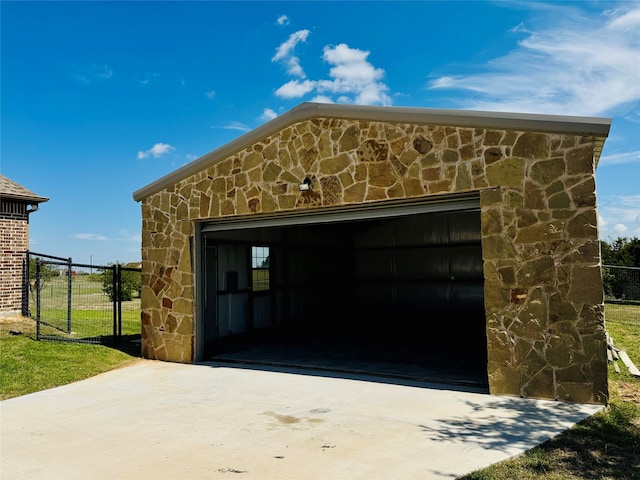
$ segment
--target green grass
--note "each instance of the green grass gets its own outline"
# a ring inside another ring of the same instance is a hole
[[[640,304],[636,303],[605,303],[605,316],[608,324],[622,323],[634,325],[640,325]]]
[[[122,303],[122,339],[117,343],[113,341],[113,305],[104,291],[101,276],[79,275],[71,278],[71,330],[68,330],[69,278],[56,276],[45,280],[40,290],[40,336],[46,338],[71,341],[37,341],[36,322],[30,318],[17,317],[0,320],[0,399],[10,398],[74,382],[137,361],[140,355],[140,345],[131,341],[140,340],[140,299]],[[29,296],[29,304],[32,316],[36,317],[36,293],[34,289]],[[113,345],[101,345],[87,342],[112,341]]]
[[[80,380],[117,368],[131,364],[139,359],[139,348],[130,342],[131,337],[125,337],[120,349],[101,345],[80,343],[37,341],[35,335],[35,320],[20,317],[15,319],[3,319],[0,323],[0,396],[2,400],[51,388]]]
[[[42,285],[40,292],[42,297],[59,297],[65,302],[68,289],[68,277],[52,277],[54,278],[44,279]],[[91,294],[103,295],[103,285],[101,281],[87,275],[72,277],[71,284],[71,288],[74,293]],[[32,297],[35,298],[36,293],[32,290]]]
[[[41,335],[57,337],[61,339],[78,339],[95,338],[103,336],[109,336],[113,334],[113,315],[112,311],[96,310],[73,310],[71,321],[71,332],[67,331],[68,323],[67,325],[66,310],[50,310],[52,309],[41,312],[41,317],[43,325],[41,325]],[[135,335],[141,333],[140,315],[139,311],[122,309],[122,325],[121,327],[123,335]]]

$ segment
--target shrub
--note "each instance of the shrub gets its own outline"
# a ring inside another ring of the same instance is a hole
[[[135,271],[121,270],[121,290],[118,300],[123,301],[129,301],[136,297],[140,297],[141,281],[141,272]],[[101,275],[103,284],[103,290],[109,297],[111,301],[115,301],[115,294],[113,286],[113,280],[114,268],[108,268],[103,271]]]

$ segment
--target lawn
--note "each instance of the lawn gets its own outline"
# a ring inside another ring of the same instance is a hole
[[[121,303],[121,338],[114,337],[114,319],[113,304],[104,290],[100,277],[88,275],[80,275],[70,278],[57,276],[45,279],[39,293],[39,312],[41,320],[38,331],[35,319],[19,316],[0,318],[0,399],[6,399],[54,387],[79,380],[138,361],[140,356],[140,298]],[[38,314],[35,290],[31,292],[29,306],[33,317]],[[41,339],[52,339],[65,341],[37,341],[39,333]]]
[[[0,318],[0,400],[19,396],[81,380],[100,373],[132,364],[140,360],[138,339],[140,330],[138,313],[137,335],[124,335],[122,343],[111,346],[84,343],[36,340],[36,324],[34,320],[20,316]],[[48,327],[42,328],[46,332]]]

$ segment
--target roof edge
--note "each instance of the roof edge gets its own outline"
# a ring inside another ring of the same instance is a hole
[[[414,107],[389,107],[335,104],[309,103],[303,103],[288,112],[297,115],[301,115],[304,119],[316,117],[342,118],[358,120],[383,121],[395,123],[434,123],[450,126],[479,127],[537,131],[551,133],[570,133],[608,136],[612,118],[539,114],[472,110],[441,109]]]
[[[34,196],[14,194],[0,193],[0,198],[4,199],[20,201],[31,204],[37,204],[46,202],[50,200],[49,198],[35,195]]]
[[[457,127],[471,127],[534,131],[549,133],[558,133],[594,136],[596,140],[595,159],[597,165],[606,137],[609,133],[612,119],[608,118],[483,111],[470,110],[438,109],[415,107],[398,107],[334,104],[305,102],[178,169],[133,192],[133,200],[139,201],[200,170],[216,160],[221,159],[238,152],[260,139],[270,135],[294,123],[316,118],[334,118],[395,123],[405,123],[436,124]]]

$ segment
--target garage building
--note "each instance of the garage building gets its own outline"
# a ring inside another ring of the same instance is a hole
[[[187,363],[208,359],[308,365],[485,386],[489,393],[605,404],[608,396],[604,312],[596,208],[595,169],[610,127],[611,119],[453,110],[305,103],[139,190],[132,196],[142,204],[142,351],[144,358]]]

